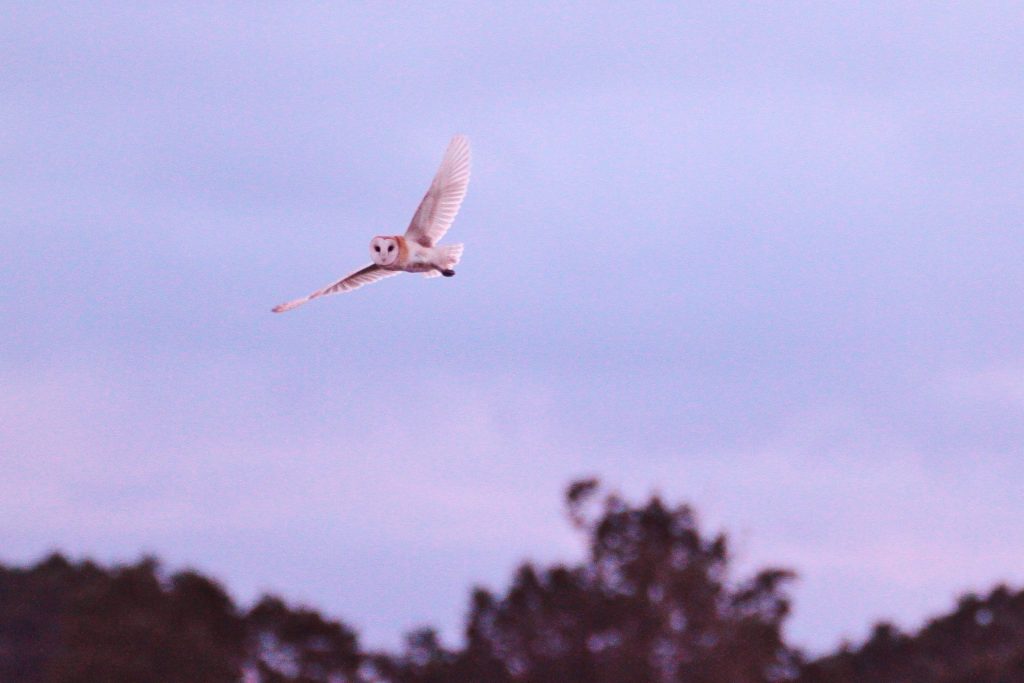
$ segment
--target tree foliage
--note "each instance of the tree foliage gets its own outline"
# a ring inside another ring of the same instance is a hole
[[[961,598],[955,612],[929,622],[915,635],[904,634],[890,624],[878,624],[869,639],[859,648],[846,647],[805,667],[799,683],[867,683],[877,681],[898,683],[1024,683],[1024,591],[1014,593],[1005,586],[997,586],[985,599],[971,594]]]
[[[271,683],[315,683],[354,680],[360,657],[353,632],[311,610],[290,607],[275,597],[266,597],[244,614],[217,583],[191,570],[165,576],[155,560],[148,558],[135,564],[104,569],[89,562],[75,564],[56,554],[28,569],[0,569],[0,680],[24,683],[137,683],[150,681],[164,683],[237,682],[244,671],[252,681]]]
[[[590,538],[589,559],[580,565],[541,569],[527,563],[518,570],[509,589],[500,597],[480,588],[474,593],[467,631],[467,647],[455,663],[462,681],[592,681],[602,683],[621,681],[739,683],[781,680],[792,667],[794,655],[782,642],[781,625],[788,611],[788,601],[781,590],[790,573],[769,569],[738,585],[729,583],[727,542],[724,536],[703,537],[690,507],[668,507],[657,497],[636,508],[614,494],[606,496],[596,513],[586,514],[585,505],[598,494],[597,482],[579,482],[570,487],[567,497],[571,521]]]
[[[471,593],[463,646],[446,648],[432,628],[410,632],[402,653],[364,652],[353,629],[310,608],[291,605],[274,596],[264,596],[246,611],[235,604],[220,585],[192,570],[167,574],[151,557],[130,565],[106,567],[53,555],[28,568],[0,568],[0,680],[24,683],[213,683],[244,680],[248,683],[766,683],[1024,683],[1024,595],[1001,585],[985,597],[965,596],[953,613],[929,622],[916,634],[904,634],[891,625],[879,624],[866,642],[808,662],[784,641],[782,629],[790,608],[786,590],[790,572],[768,568],[739,581],[730,575],[727,537],[702,533],[693,510],[684,505],[670,506],[656,496],[639,505],[602,490],[597,480],[573,482],[565,494],[569,520],[588,541],[588,556],[579,564],[539,567],[527,562],[518,569],[504,592],[476,588]]]

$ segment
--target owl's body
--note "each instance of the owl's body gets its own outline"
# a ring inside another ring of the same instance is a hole
[[[305,297],[274,307],[273,312],[283,312],[297,307],[314,298],[330,294],[354,290],[364,285],[403,272],[422,273],[427,277],[445,276],[450,277],[455,274],[454,267],[459,261],[463,251],[463,244],[436,245],[452,224],[467,190],[470,171],[470,153],[468,139],[464,136],[455,136],[450,143],[440,167],[404,235],[375,236],[370,243],[370,253],[373,263]]]
[[[376,265],[385,270],[398,272],[423,273],[427,278],[439,275],[453,276],[454,272],[453,268],[459,261],[463,248],[463,244],[456,244],[440,246],[426,246],[418,242],[409,240],[402,236],[377,236],[371,242],[371,257]]]

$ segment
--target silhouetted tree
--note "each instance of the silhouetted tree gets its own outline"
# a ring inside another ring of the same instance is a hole
[[[771,568],[738,583],[728,575],[729,556],[725,535],[703,535],[690,507],[666,505],[657,495],[637,506],[614,494],[603,494],[596,479],[573,483],[565,493],[569,520],[588,539],[589,555],[582,563],[541,568],[529,563],[522,565],[503,594],[476,588],[472,593],[463,648],[447,649],[431,628],[410,632],[402,654],[361,652],[355,632],[309,608],[290,606],[277,597],[263,596],[247,613],[240,610],[217,583],[191,570],[166,575],[153,558],[123,566],[105,567],[52,555],[30,568],[0,568],[0,683],[217,683],[242,680],[255,683],[609,683],[1024,683],[1024,593],[999,586],[985,597],[964,596],[954,612],[931,621],[912,635],[882,622],[860,647],[845,645],[833,654],[806,663],[782,640],[781,627],[790,607],[784,589],[790,573]]]
[[[435,630],[430,628],[422,628],[407,635],[405,651],[401,656],[392,656],[384,654],[373,657],[370,671],[375,679],[395,683],[447,683],[457,680],[469,680],[462,676],[461,664],[457,654],[444,648],[439,639]]]
[[[248,634],[249,670],[260,683],[343,683],[356,680],[361,658],[355,633],[339,622],[325,619],[317,612],[303,608],[291,608],[278,598],[267,595],[250,610],[245,620]]]
[[[1024,591],[1015,593],[1000,585],[984,599],[974,595],[964,596],[953,613],[931,621],[915,635],[905,635],[889,624],[878,624],[870,637],[859,649],[843,648],[835,654],[824,657],[805,666],[798,683],[865,683],[879,681],[895,683],[1024,683]]]
[[[193,572],[180,572],[164,582],[159,575],[157,563],[149,559],[107,572],[88,562],[75,565],[56,554],[30,569],[0,572],[0,680],[53,683],[152,681],[180,682],[209,681],[236,681],[244,653],[244,629],[230,599],[217,584]]]
[[[781,680],[794,671],[795,657],[782,641],[781,626],[790,606],[781,590],[790,573],[770,569],[739,585],[730,584],[727,574],[728,556],[725,536],[703,537],[688,506],[668,507],[656,496],[642,506],[632,506],[615,494],[607,495],[595,513],[585,511],[600,489],[596,480],[576,482],[566,492],[570,519],[590,540],[590,561],[575,567],[557,566],[542,570],[527,563],[520,568],[505,596],[497,597],[481,589],[474,594],[467,633],[467,645],[460,662],[461,680],[494,681],[609,683],[630,681],[708,683],[750,683]]]
[[[243,657],[244,629],[231,601],[217,584],[193,572],[176,573],[165,585],[161,580],[156,561],[147,559],[135,565],[117,569],[109,579],[78,590],[61,626],[61,648],[49,667],[46,681],[73,683],[156,680],[171,682],[208,681],[235,681]]]
[[[44,680],[44,675],[60,646],[60,623],[69,612],[77,594],[96,586],[105,578],[104,573],[91,563],[73,565],[60,555],[54,554],[29,569],[11,569],[0,567],[0,681],[24,681],[30,683]]]

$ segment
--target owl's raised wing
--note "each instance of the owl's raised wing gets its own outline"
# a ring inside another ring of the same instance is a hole
[[[470,174],[470,146],[467,136],[457,134],[450,142],[440,166],[428,190],[422,200],[405,234],[406,238],[427,247],[431,247],[442,238],[453,222],[467,191]]]
[[[313,299],[327,295],[354,290],[366,285],[397,274],[401,271],[393,271],[384,269],[377,265],[371,264],[305,297],[281,304],[272,309],[275,314],[291,310]]]

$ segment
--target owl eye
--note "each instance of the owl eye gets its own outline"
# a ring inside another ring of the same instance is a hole
[[[379,245],[377,245],[374,247],[375,251],[379,253],[381,250]]]
[[[394,249],[394,245],[389,245],[388,250],[388,252],[392,252]]]

